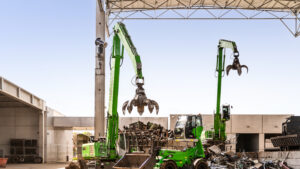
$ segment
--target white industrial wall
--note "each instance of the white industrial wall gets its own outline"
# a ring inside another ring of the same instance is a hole
[[[67,160],[67,155],[71,161],[73,157],[73,132],[72,127],[54,127],[54,117],[64,117],[64,115],[57,111],[51,108],[47,107],[46,110],[47,117],[46,121],[47,125],[47,131],[46,144],[47,142],[46,149],[46,154],[45,161],[48,162],[66,162]],[[65,120],[64,119],[64,123],[66,124],[69,122]]]
[[[39,143],[40,149],[39,147],[40,156],[42,152],[42,143],[41,138],[42,140],[42,133],[41,135],[39,134],[43,131],[39,128],[40,123],[42,122],[41,117],[41,113],[38,111],[31,108],[0,108],[0,149],[4,149],[4,153],[7,155],[11,154],[10,153],[9,147],[10,141],[10,139],[37,139]]]
[[[69,159],[69,161],[71,161],[73,157],[73,139],[72,141],[73,135],[73,130],[59,129],[49,129],[48,127],[47,136],[47,150],[46,161],[49,162],[66,162],[67,160],[67,156]]]
[[[242,114],[232,114],[230,120],[226,122],[226,130],[227,136],[231,144],[227,145],[226,149],[232,151],[236,151],[236,147],[238,134],[258,134],[259,138],[258,139],[259,144],[258,151],[264,151],[268,142],[265,139],[265,134],[280,134],[282,131],[282,124],[286,119],[286,118],[291,116],[291,114],[278,115],[256,114],[240,115]],[[204,130],[210,130],[213,126],[213,114],[204,114],[202,115]],[[180,114],[170,114],[170,129],[173,130],[175,126],[177,119]]]

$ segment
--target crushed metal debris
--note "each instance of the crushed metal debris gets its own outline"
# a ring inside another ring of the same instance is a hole
[[[80,169],[79,164],[72,162],[67,166],[66,165],[65,169]]]
[[[260,161],[258,160],[256,155],[249,153],[240,153],[226,152],[222,152],[220,148],[216,145],[215,145],[208,147],[206,152],[208,165],[212,169],[291,169],[293,168],[289,167],[285,160],[264,160]]]
[[[132,123],[127,126],[124,126],[124,129],[119,131],[120,137],[125,136],[127,151],[129,151],[133,149],[136,151],[144,151],[145,153],[149,153],[150,149],[154,146],[156,147],[160,147],[165,146],[168,142],[168,138],[173,136],[173,132],[164,128],[164,127],[158,124],[149,122],[146,124],[140,121],[134,123]]]

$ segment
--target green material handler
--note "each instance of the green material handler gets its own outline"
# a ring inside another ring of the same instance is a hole
[[[147,99],[144,88],[143,89],[144,82],[144,78],[142,72],[142,65],[140,57],[128,33],[124,24],[119,21],[114,27],[114,31],[112,52],[110,64],[111,68],[110,84],[109,95],[109,104],[107,116],[106,138],[101,138],[91,143],[85,144],[82,147],[82,155],[83,159],[88,160],[93,160],[97,161],[97,164],[106,161],[116,161],[119,157],[116,148],[116,144],[118,137],[119,122],[119,118],[117,110],[118,106],[119,79],[120,73],[120,69],[124,55],[124,49],[126,50],[131,59],[136,75],[136,79],[135,83],[137,87],[134,99],[130,101],[126,101],[123,106],[123,112],[125,115],[125,110],[127,109],[129,113],[133,110],[133,106],[137,107],[137,111],[141,116],[144,112],[144,108],[146,105],[151,113],[155,107],[157,113],[158,113],[159,107],[156,101]],[[96,41],[97,51],[100,55],[103,50],[104,43],[98,38]]]
[[[222,116],[221,113],[221,97],[222,77],[224,76],[225,60],[226,59],[225,50],[226,48],[230,48],[233,52],[233,55],[234,59],[232,65],[228,65],[226,68],[226,74],[229,75],[229,71],[232,69],[237,71],[240,76],[242,72],[242,68],[246,68],[248,73],[248,67],[245,65],[240,65],[239,58],[239,53],[235,42],[221,39],[219,42],[216,69],[218,81],[217,90],[217,97],[216,112],[214,115],[214,129],[213,140],[221,141],[225,141],[226,139],[226,123],[230,118],[230,105],[223,105],[222,108]]]
[[[159,152],[158,156],[159,158],[157,165],[156,163],[156,168],[165,169],[191,168],[196,169],[208,169],[207,163],[203,159],[205,156],[204,150],[202,145],[201,136],[203,130],[202,117],[199,113],[199,115],[190,115],[180,116],[177,121],[174,129],[175,139],[173,144],[178,145],[183,145],[185,147],[179,146],[183,148],[179,150],[177,145],[177,149],[167,148],[166,149],[162,148]]]

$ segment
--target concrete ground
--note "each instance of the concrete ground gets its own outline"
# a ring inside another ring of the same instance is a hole
[[[54,163],[56,164],[7,164],[6,169],[65,169],[65,166],[67,166],[67,164],[63,164],[63,163],[58,164]]]

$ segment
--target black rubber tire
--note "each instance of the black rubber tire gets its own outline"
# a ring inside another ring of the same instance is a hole
[[[208,166],[207,162],[199,160],[196,164],[194,168],[195,169],[208,169]]]
[[[24,157],[19,157],[18,159],[18,163],[24,163],[25,161]]]
[[[34,159],[34,163],[42,163],[43,161],[41,157],[35,157]]]
[[[16,156],[11,158],[11,163],[16,164],[14,163],[18,163],[18,158]]]
[[[161,164],[160,169],[178,169],[178,168],[175,162],[171,160],[167,160],[169,161],[165,161]]]
[[[88,169],[87,165],[85,160],[79,160],[78,163],[79,161],[80,169]]]

